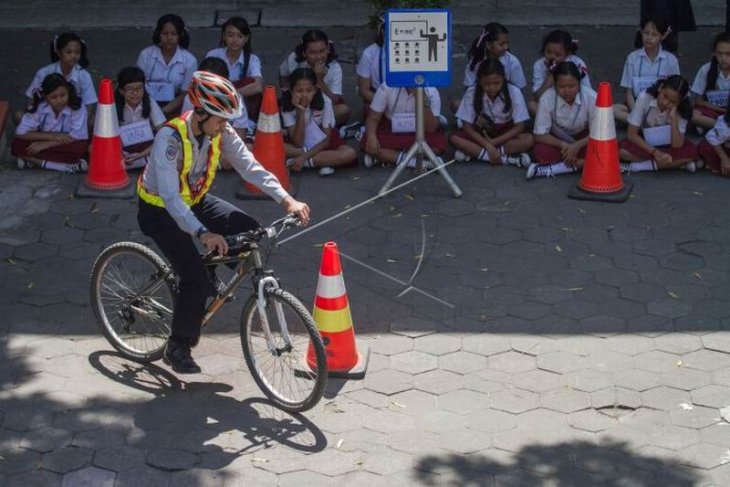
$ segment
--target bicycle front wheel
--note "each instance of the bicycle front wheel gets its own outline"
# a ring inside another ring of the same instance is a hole
[[[256,383],[268,398],[283,409],[292,412],[300,412],[310,409],[319,402],[326,384],[326,357],[322,339],[311,316],[298,299],[286,291],[274,288],[266,288],[265,293],[266,306],[263,312],[259,309],[256,295],[252,295],[244,307],[241,322],[241,339],[244,356],[248,367]]]
[[[144,363],[155,361],[161,358],[170,332],[175,292],[175,284],[168,267],[162,259],[149,248],[134,242],[121,242],[108,247],[102,251],[93,266],[91,274],[91,306],[97,322],[108,341],[125,358]]]

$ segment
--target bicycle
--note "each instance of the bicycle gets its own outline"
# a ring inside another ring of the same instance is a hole
[[[240,335],[244,358],[256,384],[273,403],[290,412],[300,412],[310,409],[318,403],[325,388],[327,376],[324,344],[311,315],[297,298],[282,288],[272,270],[264,269],[265,262],[278,237],[284,230],[300,224],[298,218],[289,214],[266,227],[226,237],[230,249],[227,256],[217,256],[210,252],[203,255],[204,263],[211,268],[221,264],[235,265],[234,274],[221,288],[207,307],[202,323],[204,328],[218,310],[228,301],[244,278],[251,272],[253,290],[243,307],[240,323]],[[91,304],[95,318],[107,340],[124,358],[142,363],[148,363],[161,359],[170,332],[177,278],[173,270],[157,253],[140,243],[124,241],[108,246],[97,257],[91,272]],[[259,243],[266,237],[270,242],[268,249],[263,250]]]

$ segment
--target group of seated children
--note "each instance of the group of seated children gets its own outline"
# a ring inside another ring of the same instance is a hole
[[[576,55],[577,43],[565,30],[554,30],[544,37],[540,57],[533,65],[531,95],[527,100],[522,92],[528,85],[519,59],[509,51],[509,29],[498,23],[488,23],[472,44],[464,71],[464,95],[449,104],[456,117],[458,130],[446,136],[439,92],[434,88],[425,88],[424,124],[428,146],[440,157],[451,144],[456,161],[472,160],[524,168],[528,179],[580,171],[584,161],[596,96],[591,86],[586,63]],[[628,125],[626,138],[619,145],[623,171],[630,172],[683,168],[693,173],[704,166],[713,172],[730,176],[730,154],[724,146],[730,142],[730,114],[727,109],[730,86],[730,33],[722,33],[715,37],[713,59],[700,68],[691,86],[681,75],[677,57],[662,45],[671,30],[660,18],[644,19],[636,33],[636,49],[627,56],[620,85],[625,91],[625,103],[614,105],[615,120]],[[235,16],[222,25],[219,47],[210,50],[200,64],[187,49],[191,40],[181,17],[169,13],[160,18],[152,35],[153,44],[140,52],[136,66],[123,68],[118,74],[115,95],[126,166],[131,169],[145,166],[155,130],[169,119],[192,107],[185,94],[194,71],[200,69],[228,77],[239,91],[247,109],[231,124],[249,145],[260,108],[263,86],[261,60],[252,52],[251,31],[245,19]],[[357,164],[358,153],[344,141],[352,111],[343,98],[343,73],[332,42],[322,30],[309,30],[280,66],[281,108],[287,165],[293,171],[316,167],[322,176],[332,174],[336,167]],[[40,69],[26,92],[30,104],[20,119],[11,148],[20,168],[35,166],[66,172],[85,171],[90,126],[97,98],[88,68],[85,42],[72,32],[56,36],[51,44],[51,64]],[[365,166],[405,164],[414,167],[415,160],[404,160],[415,138],[416,97],[413,89],[389,87],[385,82],[384,32],[382,18],[375,41],[365,49],[356,68],[359,95],[362,99],[364,128],[357,132]],[[690,123],[707,134],[697,147],[684,136]],[[144,125],[134,138],[123,136]]]

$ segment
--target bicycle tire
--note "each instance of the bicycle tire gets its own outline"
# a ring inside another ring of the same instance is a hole
[[[322,339],[310,314],[297,298],[285,290],[274,288],[268,288],[264,290],[266,301],[266,312],[277,347],[276,354],[268,350],[262,328],[255,294],[250,297],[244,306],[241,319],[241,342],[246,363],[255,382],[268,399],[283,409],[290,412],[301,412],[312,408],[318,403],[325,389],[327,378],[325,349]],[[275,309],[276,303],[281,304],[292,343],[291,350],[281,349],[285,342],[276,325],[278,321]],[[276,380],[286,382],[282,387],[276,384]]]
[[[161,359],[170,332],[175,293],[175,280],[162,278],[169,272],[169,267],[154,251],[143,245],[133,242],[119,242],[108,247],[99,254],[92,268],[90,279],[91,306],[97,323],[109,343],[125,358],[142,363],[147,363]],[[155,278],[161,281],[145,294],[140,294],[143,288],[154,282]]]

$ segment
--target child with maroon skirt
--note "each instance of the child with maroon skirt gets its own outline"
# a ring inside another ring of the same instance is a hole
[[[536,177],[552,177],[559,174],[572,173],[583,167],[589,135],[590,120],[595,112],[596,94],[593,89],[582,86],[581,80],[585,74],[574,62],[567,61],[557,64],[551,73],[553,80],[553,86],[547,89],[540,97],[533,132],[535,143],[533,154],[536,162],[529,165],[526,175],[527,180]]]
[[[369,168],[376,164],[393,165],[404,163],[411,168],[416,168],[416,159],[404,160],[407,152],[415,142],[416,110],[416,96],[414,88],[393,88],[384,83],[378,88],[370,106],[370,112],[366,120],[366,130],[361,142],[361,149],[365,152],[364,165]],[[440,125],[441,100],[438,90],[428,86],[424,91],[424,121],[425,141],[437,156],[443,154],[446,148],[446,137]],[[432,164],[427,158],[424,162],[424,168],[430,169]]]
[[[720,174],[724,176],[730,176],[730,150],[728,146],[730,143],[730,101],[724,114],[718,118],[713,128],[707,132],[704,139],[699,143],[698,148],[699,155],[709,170],[716,174]]]
[[[327,176],[334,173],[334,167],[354,164],[357,158],[357,153],[345,143],[335,128],[335,118],[332,101],[317,87],[317,74],[310,68],[297,68],[290,75],[288,81],[290,88],[282,94],[282,118],[288,137],[284,144],[288,167],[294,171],[301,171],[304,167],[319,168],[320,176]]]
[[[514,165],[520,167],[527,167],[531,161],[527,153],[532,147],[534,142],[531,134],[525,132],[525,123],[530,118],[525,100],[519,88],[507,82],[504,67],[500,59],[489,59],[483,60],[477,71],[475,85],[467,89],[456,114],[463,124],[463,129],[452,134],[448,140],[456,148],[455,159],[461,162],[474,158],[495,165]]]
[[[681,75],[673,75],[665,79],[659,80],[652,86],[640,94],[628,118],[627,138],[620,143],[620,158],[629,163],[621,165],[623,172],[653,171],[682,168],[694,173],[697,168],[695,161],[697,149],[695,145],[685,137],[688,121],[692,116],[693,109],[689,95],[689,84]]]
[[[46,76],[43,80],[39,91],[34,94],[32,104],[22,118],[16,130],[16,136],[12,142],[12,154],[17,157],[18,168],[23,169],[34,166],[56,171],[72,173],[87,171],[88,165],[85,159],[89,148],[87,121],[87,112],[76,92],[75,87],[60,74],[54,73]]]

